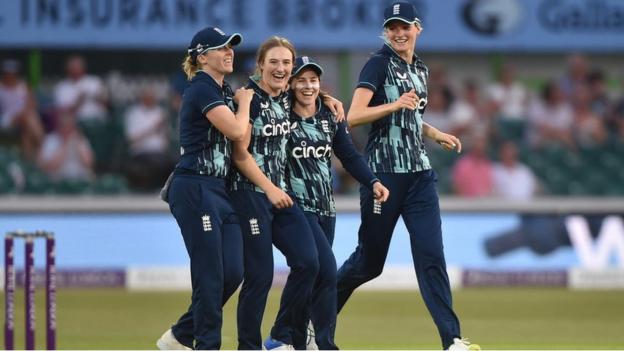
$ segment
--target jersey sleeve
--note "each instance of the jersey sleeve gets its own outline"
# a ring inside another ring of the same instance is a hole
[[[194,92],[194,99],[196,102],[198,108],[201,112],[202,115],[204,115],[212,109],[220,105],[225,105],[224,99],[217,87],[207,84],[201,84]]]
[[[386,60],[383,56],[379,55],[373,55],[367,62],[361,70],[360,74],[356,88],[365,88],[375,92],[382,86],[386,78],[386,72],[387,64]]]
[[[258,94],[254,94],[254,96],[251,101],[250,103],[249,116],[249,124],[253,124],[255,120],[261,113],[261,103],[260,98]]]
[[[342,122],[338,123],[336,133],[332,142],[333,149],[335,154],[349,174],[353,176],[359,183],[370,188],[378,179],[369,168],[365,159],[356,149],[348,132],[346,123]]]

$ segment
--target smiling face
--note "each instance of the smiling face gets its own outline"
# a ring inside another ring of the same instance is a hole
[[[220,75],[225,75],[233,72],[233,68],[234,52],[231,46],[228,44],[220,48],[209,50],[197,57],[198,64],[201,66],[202,70]]]
[[[410,24],[399,20],[395,20],[388,23],[384,29],[384,32],[388,42],[394,50],[402,57],[411,57],[416,43],[416,40],[423,29],[414,24]]]
[[[304,107],[314,106],[320,91],[320,77],[313,69],[309,68],[304,70],[292,79],[291,85],[294,92],[296,104],[300,105]]]
[[[266,91],[272,95],[276,95],[285,90],[293,68],[293,53],[288,48],[281,46],[276,46],[267,51],[263,59],[259,64],[261,75],[261,85]]]

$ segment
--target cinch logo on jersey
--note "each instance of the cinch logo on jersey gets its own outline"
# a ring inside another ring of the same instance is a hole
[[[212,227],[210,219],[210,216],[206,215],[205,214],[202,218],[203,229],[205,232],[210,231],[212,231]]]
[[[289,120],[276,124],[274,119],[271,119],[271,124],[265,124],[262,128],[262,136],[277,136],[289,134],[292,129],[296,128],[296,123],[291,124]]]
[[[307,146],[307,141],[301,141],[299,146],[292,148],[292,156],[299,159],[302,158],[323,158],[330,157],[332,153],[332,149],[331,144],[322,145],[317,147],[313,146]]]

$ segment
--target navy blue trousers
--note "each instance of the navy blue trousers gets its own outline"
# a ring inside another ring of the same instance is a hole
[[[460,337],[460,328],[459,321],[452,308],[452,299],[443,250],[439,201],[436,189],[436,176],[434,171],[429,170],[415,173],[403,174],[380,173],[376,175],[390,191],[390,198],[381,207],[381,214],[375,213],[372,191],[362,186],[360,191],[361,223],[358,234],[358,244],[355,250],[338,271],[337,287],[338,299],[338,311],[340,311],[356,288],[378,276],[382,273],[393,231],[401,215],[409,233],[414,266],[421,295],[438,329],[445,350],[453,343],[453,338]]]
[[[275,209],[264,193],[245,190],[238,190],[231,193],[232,202],[238,215],[243,234],[244,256],[244,278],[239,297],[237,316],[239,349],[262,349],[261,325],[267,298],[273,279],[274,266],[272,244],[278,248],[286,258],[290,272],[282,293],[278,314],[270,334],[272,338],[292,345],[305,345],[305,336],[301,336],[296,330],[303,330],[308,322],[308,308],[319,267],[319,261],[314,238],[303,212],[296,204],[292,207],[284,209]]]
[[[314,326],[316,343],[321,350],[336,350],[339,348],[335,345],[334,336],[336,323],[337,305],[337,294],[336,290],[337,272],[337,267],[335,257],[332,250],[332,246],[334,238],[336,218],[331,216],[324,216],[311,212],[305,211],[304,213],[312,230],[314,237],[318,253],[320,267],[312,295],[312,299],[310,307],[310,318]],[[295,345],[298,349],[300,345]]]
[[[192,287],[192,296],[191,305],[187,311],[172,328],[173,335],[184,345],[198,349],[220,349],[221,342],[222,306],[240,285],[243,276],[242,251],[242,236],[238,222],[229,198],[224,179],[195,175],[175,175],[170,187],[168,197],[170,209],[180,228],[190,260]]]

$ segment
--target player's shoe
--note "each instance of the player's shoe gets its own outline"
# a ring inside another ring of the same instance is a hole
[[[310,321],[307,328],[306,345],[306,350],[319,350],[317,343],[316,345],[315,336],[315,331],[312,322]]]
[[[467,340],[469,339],[461,338],[455,338],[453,339],[454,343],[448,348],[448,351],[480,351],[481,349],[479,345],[477,344],[472,344]]]
[[[156,344],[159,350],[192,350],[192,348],[185,346],[178,341],[173,334],[171,329],[169,329],[158,339]]]
[[[264,342],[263,345],[263,350],[296,350],[293,346],[274,339],[269,336]]]

